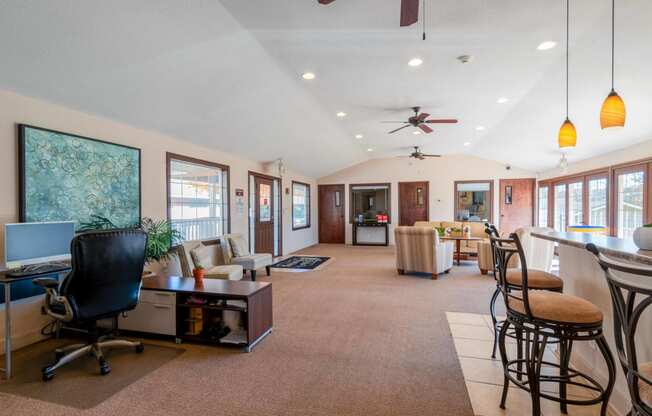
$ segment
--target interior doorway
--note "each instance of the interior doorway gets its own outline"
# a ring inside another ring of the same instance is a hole
[[[527,178],[525,179],[500,179],[499,183],[500,189],[500,221],[499,225],[501,233],[511,233],[521,227],[534,225],[535,193],[535,178]]]
[[[318,185],[319,239],[319,243],[345,244],[345,205],[344,201],[345,187],[342,183],[337,185]]]
[[[274,256],[278,256],[282,255],[282,223],[281,178],[249,171],[249,243],[251,251],[257,253],[270,253]]]
[[[399,226],[413,226],[416,221],[429,221],[429,181],[420,181],[418,182],[399,182]]]

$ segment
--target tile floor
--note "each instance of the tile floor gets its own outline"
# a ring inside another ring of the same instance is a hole
[[[475,415],[480,416],[523,416],[531,414],[531,402],[529,393],[512,386],[509,391],[505,410],[499,408],[499,404],[502,391],[503,379],[502,365],[498,356],[496,360],[491,360],[491,351],[493,344],[493,332],[490,315],[486,315],[451,312],[447,312],[447,317],[466,384]],[[568,415],[599,415],[599,406],[569,406]],[[558,403],[542,399],[542,412],[544,416],[550,416],[561,415]],[[552,361],[558,361],[553,349],[549,348],[546,352],[546,359]],[[586,393],[578,390],[572,391],[569,387],[569,396],[586,397]],[[508,353],[515,353],[515,342],[508,342]],[[555,386],[546,386],[547,389],[555,389]]]

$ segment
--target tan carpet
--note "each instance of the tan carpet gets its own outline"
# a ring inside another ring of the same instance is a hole
[[[274,295],[274,332],[248,354],[229,349],[183,343],[185,353],[132,383],[92,409],[82,410],[0,392],[0,415],[172,415],[403,415],[473,415],[444,311],[486,313],[489,298],[494,287],[492,278],[478,274],[477,266],[470,263],[435,281],[425,277],[395,274],[393,248],[327,246],[322,244],[301,253],[334,257],[335,261],[319,271],[304,273],[275,273],[269,278],[260,276],[260,280],[272,280]]]

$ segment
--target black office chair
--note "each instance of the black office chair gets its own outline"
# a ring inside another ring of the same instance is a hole
[[[100,337],[96,321],[107,318],[117,319],[120,313],[136,308],[139,298],[144,264],[147,235],[139,230],[110,230],[84,233],[76,236],[71,242],[72,270],[59,286],[58,279],[46,278],[35,279],[34,283],[46,289],[45,308],[47,314],[63,322],[84,327],[88,330],[88,344],[80,344],[70,345],[56,350],[56,363],[43,368],[43,381],[52,380],[56,369],[80,357],[91,354],[99,361],[101,375],[110,373],[110,367],[103,355],[102,348],[128,347],[136,348],[136,352],[143,352],[143,343]]]

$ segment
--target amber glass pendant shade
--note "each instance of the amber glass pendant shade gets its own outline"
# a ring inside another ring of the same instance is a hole
[[[625,104],[621,97],[612,89],[610,93],[603,103],[600,114],[600,123],[602,129],[616,127],[624,127],[626,119],[626,111]]]
[[[558,138],[558,143],[560,148],[572,148],[576,146],[577,137],[577,133],[575,127],[571,121],[567,118],[564,122],[560,128]]]

